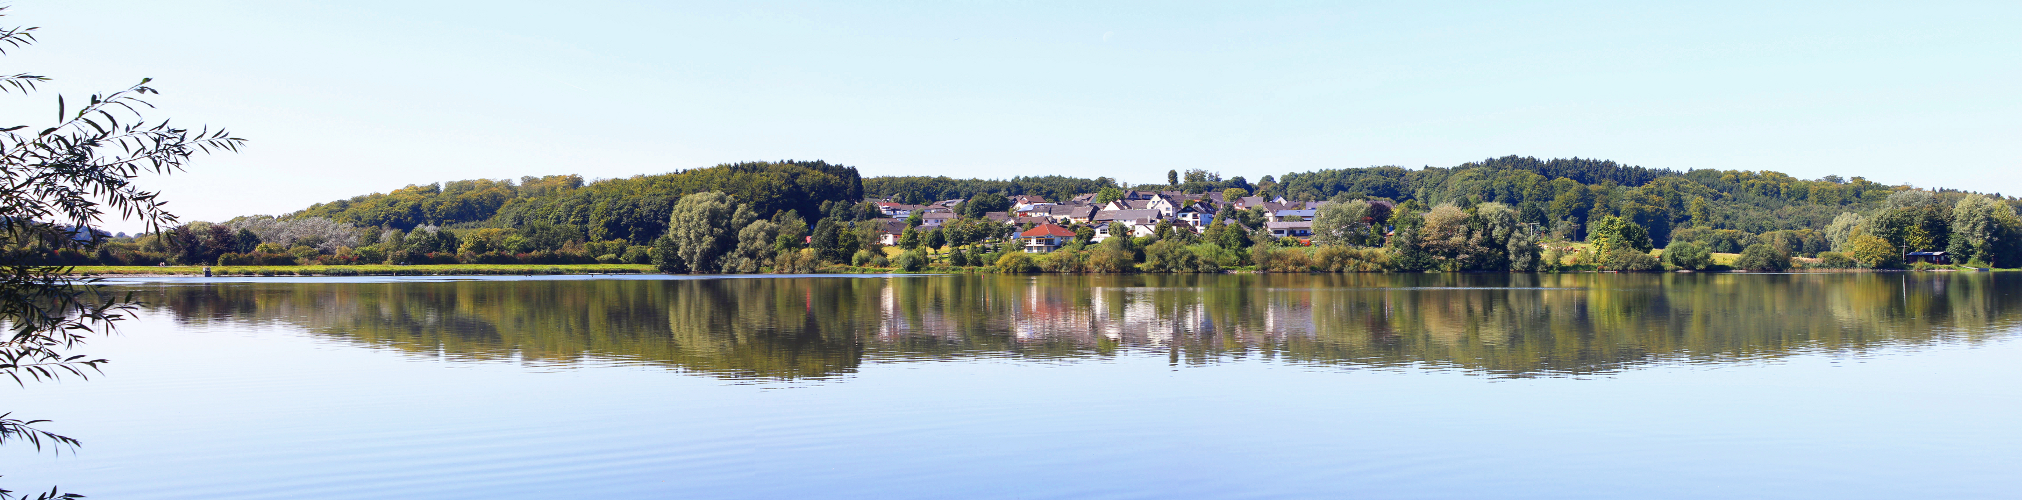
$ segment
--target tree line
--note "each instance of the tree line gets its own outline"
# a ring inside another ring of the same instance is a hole
[[[1320,170],[1250,181],[1197,169],[1169,172],[1167,184],[1125,186],[1111,178],[1017,177],[1007,180],[860,176],[854,167],[798,161],[735,163],[658,175],[586,182],[574,175],[446,182],[322,203],[280,217],[248,216],[217,223],[196,222],[137,237],[114,237],[97,246],[12,244],[7,251],[49,264],[654,263],[675,272],[813,271],[828,266],[916,268],[998,266],[1011,270],[1092,272],[1217,270],[1233,268],[1292,271],[1548,271],[1567,268],[1621,270],[1822,267],[1902,267],[1906,250],[1950,251],[1963,262],[1992,267],[2022,267],[2022,223],[2016,223],[2016,200],[1996,195],[1882,185],[1862,178],[1801,180],[1776,172],[1647,169],[1600,160],[1503,157],[1446,168],[1379,167]],[[1094,242],[1095,226],[1082,225],[1060,255],[1016,255],[1015,227],[985,216],[1011,209],[1013,196],[1036,195],[1055,202],[1089,193],[1102,202],[1122,197],[1127,189],[1179,191],[1187,201],[1226,202],[1244,195],[1323,201],[1310,238],[1276,238],[1264,229],[1269,213],[1227,207],[1201,230],[1166,224],[1152,234]],[[894,230],[871,200],[919,203],[958,200],[946,225],[924,227],[917,214]],[[1738,261],[1715,266],[1713,254],[1739,254]],[[887,252],[885,231],[901,233]]]

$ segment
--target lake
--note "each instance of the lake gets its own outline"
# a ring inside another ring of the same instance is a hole
[[[55,421],[44,428],[83,439],[84,447],[58,455],[21,445],[3,447],[5,487],[28,490],[53,484],[97,498],[1701,498],[2002,498],[2022,489],[2021,353],[2022,275],[1997,273],[1788,274],[914,276],[126,279],[117,284],[147,302],[140,317],[79,351],[112,360],[101,377],[12,388],[3,411]]]

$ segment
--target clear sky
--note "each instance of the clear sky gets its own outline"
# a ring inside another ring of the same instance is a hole
[[[1293,171],[1378,165],[1447,166],[1499,155],[1606,158],[1650,168],[1778,170],[1803,178],[1864,176],[1879,182],[2022,193],[2022,3],[1690,2],[1224,2],[683,3],[600,1],[544,2],[16,0],[3,24],[41,26],[39,46],[8,52],[5,68],[57,78],[37,94],[0,96],[0,111],[34,125],[53,118],[55,94],[80,97],[156,78],[158,117],[229,127],[252,142],[243,153],[202,158],[186,173],[150,180],[189,221],[284,213],[318,202],[438,181],[567,173],[606,179],[747,160],[820,159],[859,167],[867,175],[990,177],[1055,174],[1160,182],[1168,169],[1201,168],[1254,179]]]

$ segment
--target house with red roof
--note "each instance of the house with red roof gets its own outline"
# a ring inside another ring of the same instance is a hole
[[[1024,242],[1024,253],[1049,253],[1063,246],[1072,238],[1076,236],[1074,232],[1056,224],[1046,223],[1035,227],[1019,234],[1019,238]]]

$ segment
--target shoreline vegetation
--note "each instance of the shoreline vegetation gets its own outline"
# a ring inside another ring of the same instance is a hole
[[[1251,181],[1198,169],[1168,172],[1165,183],[1129,185],[1110,178],[1016,177],[1009,180],[860,176],[856,168],[817,161],[750,162],[592,182],[573,175],[434,183],[313,205],[296,213],[183,223],[148,235],[106,235],[10,244],[4,252],[21,262],[91,274],[198,274],[209,265],[214,275],[382,275],[648,273],[702,274],[917,273],[1104,273],[1599,272],[2022,269],[2022,200],[2001,195],[1877,183],[1859,178],[1798,179],[1776,172],[1649,169],[1592,159],[1540,159],[1511,156],[1449,167],[1320,169]]]

